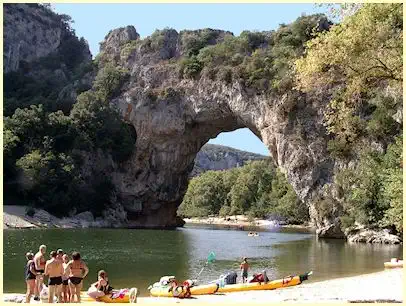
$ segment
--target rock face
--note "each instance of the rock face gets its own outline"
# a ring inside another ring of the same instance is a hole
[[[357,229],[359,230],[354,230],[347,233],[347,240],[350,242],[355,243],[359,242],[364,243],[370,243],[391,244],[398,244],[402,243],[401,237],[391,234],[389,230],[383,230],[361,229]]]
[[[20,66],[21,61],[30,62],[49,55],[57,50],[66,36],[68,32],[61,20],[60,16],[43,6],[36,4],[4,4],[4,52],[3,57],[5,73],[18,70]],[[90,60],[91,56],[89,50],[85,56]]]
[[[30,62],[45,56],[56,50],[61,43],[62,29],[55,24],[54,15],[44,15],[41,10],[38,10],[37,5],[23,4],[18,5],[10,4],[4,4],[4,52],[3,56],[4,64],[4,73],[19,69],[20,61]]]
[[[293,90],[280,94],[260,94],[236,81],[228,82],[210,78],[210,71],[203,70],[198,79],[179,78],[179,61],[188,49],[184,46],[194,34],[199,35],[200,31],[183,31],[167,30],[159,31],[153,39],[148,38],[141,41],[135,27],[128,26],[110,31],[101,44],[99,67],[108,61],[127,70],[130,74],[119,94],[111,102],[119,111],[126,122],[134,128],[137,136],[134,153],[129,160],[119,165],[107,158],[101,164],[95,156],[89,156],[89,167],[83,166],[84,177],[87,169],[95,165],[106,175],[111,176],[115,189],[112,208],[104,212],[103,221],[97,219],[92,222],[106,222],[111,225],[137,227],[174,227],[182,223],[176,216],[177,207],[181,202],[198,153],[205,144],[220,133],[247,127],[268,147],[272,160],[285,174],[301,200],[308,204],[311,218],[320,237],[345,237],[340,228],[339,214],[340,206],[334,204],[336,193],[332,184],[334,170],[339,167],[326,150],[328,138],[323,122],[326,105],[330,99],[325,91],[306,94]],[[5,5],[4,52],[4,72],[16,71],[22,62],[31,62],[48,55],[58,49],[64,36],[60,21],[55,23],[55,14],[35,4]],[[91,72],[75,83],[67,84],[59,94],[58,101],[72,100],[76,98],[77,87],[90,86],[94,76]],[[205,44],[216,44],[232,33],[216,30],[205,30],[209,37]],[[316,204],[329,198],[331,211],[328,217],[319,217],[319,209]],[[64,70],[52,72],[57,79],[69,78]],[[207,166],[207,158],[198,157],[197,166],[201,162]],[[215,167],[226,167],[231,166],[220,161]],[[91,60],[87,48],[85,60]],[[232,164],[240,164],[235,158]]]
[[[193,168],[193,161],[203,145],[220,133],[247,127],[266,144],[276,165],[283,171],[301,199],[312,206],[312,200],[321,193],[322,187],[331,183],[334,164],[326,150],[327,139],[323,122],[323,110],[328,100],[321,94],[309,96],[291,91],[280,98],[254,94],[246,90],[238,83],[226,84],[220,81],[214,81],[204,74],[197,80],[179,80],[177,66],[166,64],[169,59],[174,61],[179,59],[182,49],[182,35],[173,30],[161,32],[160,46],[152,47],[144,42],[130,41],[127,34],[121,35],[113,30],[102,45],[101,52],[119,50],[121,45],[133,42],[135,46],[125,58],[118,52],[114,54],[109,53],[107,57],[115,59],[115,63],[129,70],[130,76],[120,95],[111,101],[121,112],[125,120],[135,128],[137,135],[136,149],[129,161],[112,175],[117,191],[117,200],[127,212],[128,223],[134,226],[176,226],[176,210],[187,188],[188,176]],[[336,234],[343,235],[331,220],[318,220],[314,214],[313,219],[318,228],[333,227]],[[130,32],[128,27],[120,30]],[[128,41],[122,40],[127,37]]]
[[[261,160],[267,158],[267,156],[239,150],[232,148],[224,146],[211,144],[205,144],[202,148],[198,153],[195,160],[194,167],[189,176],[195,176],[199,175],[204,172],[210,170],[223,170],[243,166],[247,162],[251,160]]]

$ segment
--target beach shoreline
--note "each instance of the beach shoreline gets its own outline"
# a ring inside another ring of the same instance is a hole
[[[185,224],[211,225],[227,226],[234,227],[247,228],[251,227],[266,228],[293,228],[312,231],[315,231],[315,228],[310,224],[302,224],[298,225],[290,224],[282,224],[275,221],[263,219],[256,218],[251,220],[246,216],[242,215],[234,215],[236,216],[218,217],[190,218],[184,218]]]
[[[267,303],[290,302],[296,303],[323,302],[349,303],[356,302],[394,302],[398,303],[403,302],[403,269],[394,269],[371,273],[310,283],[305,282],[297,286],[273,290],[237,292],[233,293],[197,296],[190,299],[160,298],[148,297],[140,297],[136,300],[138,304],[184,304],[215,303],[219,304],[238,303]],[[12,302],[16,303],[24,298],[24,294],[8,293],[3,293],[3,302]]]

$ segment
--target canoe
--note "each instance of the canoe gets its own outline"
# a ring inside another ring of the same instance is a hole
[[[251,237],[256,237],[260,235],[257,233],[249,233],[248,236]]]
[[[395,262],[385,262],[384,265],[385,268],[403,268],[403,261],[399,261]]]
[[[186,294],[186,289],[182,286],[177,287],[177,292],[173,292],[172,288],[173,287],[169,286],[160,287],[152,287],[150,290],[150,295],[156,297],[182,297]],[[212,294],[216,293],[219,288],[219,285],[214,283],[214,284],[203,285],[195,286],[190,287],[190,290],[191,296]]]
[[[132,288],[122,297],[112,298],[112,294],[109,294],[101,297],[97,299],[94,299],[88,296],[87,292],[81,292],[81,300],[84,302],[94,302],[115,303],[136,303],[138,293],[138,289],[136,288]]]
[[[268,283],[243,283],[239,284],[227,285],[220,287],[217,292],[221,293],[232,292],[248,291],[253,290],[271,290],[298,285],[302,283],[303,281],[308,279],[308,276],[312,274],[312,271],[304,274],[295,276],[290,276],[282,279],[266,282]]]

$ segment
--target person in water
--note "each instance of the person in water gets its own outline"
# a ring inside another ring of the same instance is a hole
[[[244,256],[243,261],[240,265],[242,280],[243,283],[245,283],[248,277],[248,273],[249,265],[247,261],[247,258],[245,257]]]
[[[39,301],[39,293],[41,292],[43,284],[44,279],[43,276],[45,268],[46,262],[45,256],[46,250],[46,246],[44,245],[39,246],[39,250],[35,255],[33,261],[34,259],[35,268],[37,273],[36,278],[36,283],[35,287],[34,294],[35,295],[34,300]]]
[[[54,296],[57,296],[59,302],[61,302],[60,296],[61,296],[62,279],[63,271],[64,273],[62,262],[57,259],[57,252],[55,251],[50,252],[51,259],[46,262],[44,274],[49,276],[48,287],[49,291],[48,296],[48,303],[53,303],[54,299]]]
[[[107,273],[103,270],[98,271],[98,278],[97,282],[93,283],[89,289],[88,291],[88,295],[93,298],[96,299],[101,297],[112,292],[112,288],[109,284],[108,277]]]
[[[82,280],[88,275],[89,270],[86,264],[81,260],[80,253],[76,252],[72,252],[72,260],[68,262],[65,269],[65,273],[69,273],[69,280],[70,298],[70,302],[74,302],[75,295],[76,295],[78,304],[80,301],[80,293],[83,284]]]
[[[63,262],[62,263],[64,271],[64,273],[62,276],[62,288],[61,293],[62,297],[62,301],[66,303],[69,303],[70,299],[70,292],[68,283],[69,275],[66,271],[66,268],[69,261],[69,257],[67,254],[63,254],[62,259]]]
[[[35,288],[36,282],[36,277],[37,273],[35,267],[34,260],[33,262],[34,254],[30,252],[27,252],[26,255],[27,262],[25,268],[25,278],[27,287],[26,298],[26,303],[30,303],[31,296],[34,295]]]

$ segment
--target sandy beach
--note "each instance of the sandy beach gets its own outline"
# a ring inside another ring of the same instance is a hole
[[[248,227],[253,226],[262,228],[279,227],[291,228],[306,229],[311,230],[314,228],[310,224],[296,225],[281,225],[274,221],[261,219],[256,219],[250,220],[247,216],[241,215],[234,215],[236,216],[218,217],[192,218],[184,218],[185,224],[197,224],[216,225],[220,225],[238,227]]]
[[[139,297],[136,303],[143,304],[180,304],[219,303],[223,304],[236,303],[253,303],[292,302],[296,303],[331,302],[343,303],[350,302],[403,302],[403,269],[394,269],[379,272],[312,283],[304,283],[297,286],[274,290],[262,291],[252,291],[200,296],[188,299]],[[17,302],[23,299],[23,294],[4,294],[3,300],[6,302]]]

